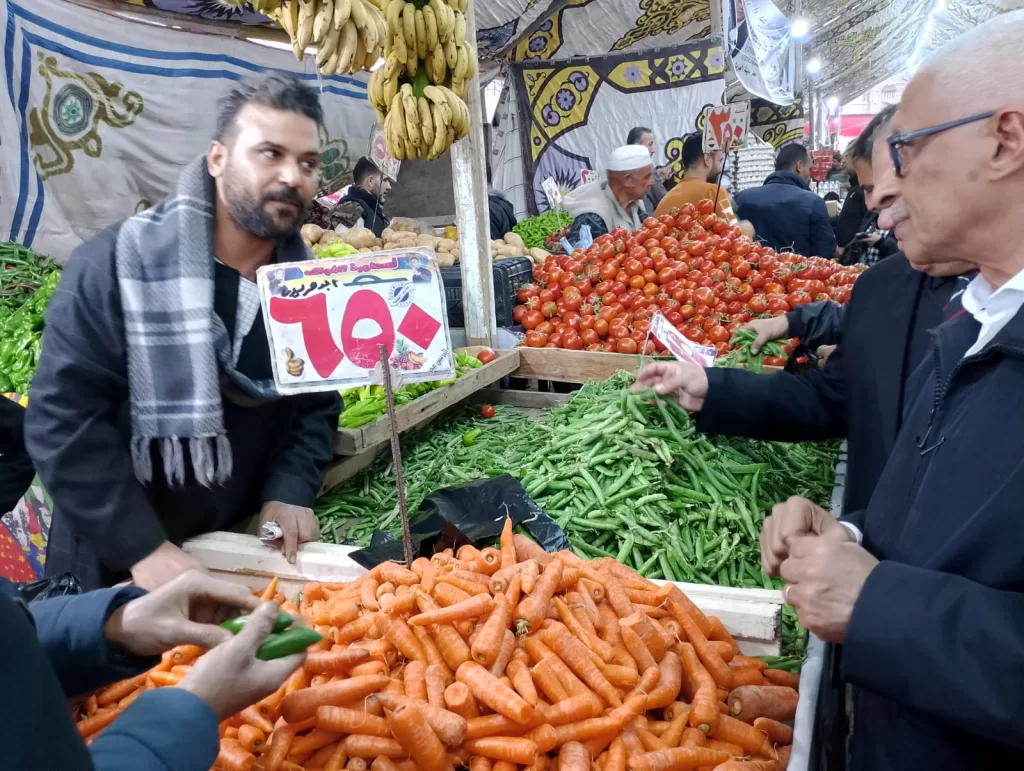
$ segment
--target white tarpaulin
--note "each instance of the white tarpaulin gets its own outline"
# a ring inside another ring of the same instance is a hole
[[[583,169],[600,171],[611,151],[624,143],[629,129],[640,124],[652,128],[656,139],[655,163],[669,166],[681,178],[682,136],[702,127],[701,119],[704,106],[721,104],[725,81],[725,53],[720,41],[699,40],[666,49],[559,62],[529,62],[512,65],[523,120],[522,135],[528,202],[532,210],[546,210],[547,202],[541,184],[550,176],[564,192],[579,185]]]
[[[768,100],[777,105],[791,105],[795,100],[793,77],[794,57],[791,48],[790,22],[770,0],[722,0],[722,16],[729,53],[735,75],[748,92]]]
[[[332,178],[351,167],[366,148],[375,117],[366,100],[366,76],[320,78],[310,58],[299,64],[290,53],[221,36],[200,35],[136,23],[55,0],[4,0],[0,5],[0,32],[4,37],[4,93],[0,97],[0,241],[15,240],[62,260],[79,243],[124,218],[161,200],[172,190],[182,166],[207,148],[214,128],[217,98],[242,76],[270,68],[293,72],[320,91],[326,117],[324,178]]]

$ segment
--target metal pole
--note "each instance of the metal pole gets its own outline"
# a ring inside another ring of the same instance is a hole
[[[396,484],[397,501],[401,520],[404,555],[407,567],[411,567],[414,557],[406,498],[398,427],[397,422],[390,365],[386,346],[382,344],[378,346],[379,352],[389,425],[391,447]]]

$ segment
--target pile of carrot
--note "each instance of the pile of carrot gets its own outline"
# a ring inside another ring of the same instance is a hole
[[[417,559],[410,568],[384,562],[353,583],[308,583],[294,603],[277,593],[276,579],[261,593],[326,636],[310,649],[304,663],[276,692],[222,723],[215,771],[445,771],[466,766],[472,771],[669,771],[782,771],[788,761],[797,697],[797,676],[743,655],[718,618],[705,616],[675,584],[657,585],[612,559],[584,560],[569,552],[547,553],[526,537],[514,535],[508,519],[497,548],[464,547]],[[80,733],[93,738],[146,688],[176,685],[202,650],[185,645],[165,654],[157,668],[91,696],[81,707]]]

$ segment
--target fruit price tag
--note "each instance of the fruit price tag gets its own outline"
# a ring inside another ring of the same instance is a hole
[[[552,177],[548,177],[541,181],[542,188],[548,201],[550,208],[555,209],[562,209],[563,198],[557,182]]]
[[[401,162],[392,157],[387,150],[383,128],[379,124],[375,123],[371,132],[368,151],[369,156],[378,169],[392,181],[397,181]]]
[[[703,138],[703,147],[705,154],[720,150],[729,151],[742,144],[746,136],[749,124],[749,102],[744,101],[727,105],[706,108]]]
[[[434,250],[418,247],[352,255],[346,257],[265,266],[258,271],[257,278],[275,380],[279,392],[286,394],[334,390],[381,383],[379,344],[386,345],[393,374],[406,383],[455,378],[455,362],[450,339],[443,286]]]
[[[660,341],[672,354],[679,361],[695,363],[707,367],[713,366],[718,353],[714,347],[701,345],[689,340],[666,319],[659,311],[652,317],[649,328],[650,333]]]
[[[596,171],[588,169],[582,169],[580,172],[581,184],[585,185],[591,183],[599,181],[599,175]]]

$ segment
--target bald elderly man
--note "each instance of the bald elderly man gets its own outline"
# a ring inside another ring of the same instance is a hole
[[[650,153],[644,145],[628,145],[617,148],[609,157],[606,166],[606,180],[580,185],[565,196],[564,207],[574,218],[568,239],[574,246],[578,243],[581,228],[588,224],[593,238],[611,232],[615,227],[624,227],[630,232],[640,229],[647,214],[642,204],[653,183],[653,167]]]
[[[894,230],[910,263],[922,271],[967,255],[980,269],[961,297],[963,311],[936,329],[924,363],[911,375],[900,433],[869,504],[838,522],[808,500],[796,497],[778,506],[765,522],[761,542],[765,570],[783,576],[787,601],[798,608],[801,623],[824,639],[844,645],[843,677],[855,687],[852,771],[1024,769],[1024,520],[1021,516],[1024,482],[1020,437],[1024,434],[1024,246],[1024,222],[1018,203],[1024,199],[1024,75],[1015,61],[1024,33],[1024,12],[1015,12],[981,26],[939,51],[907,86],[887,142],[898,179],[900,204],[881,211],[880,227]]]

